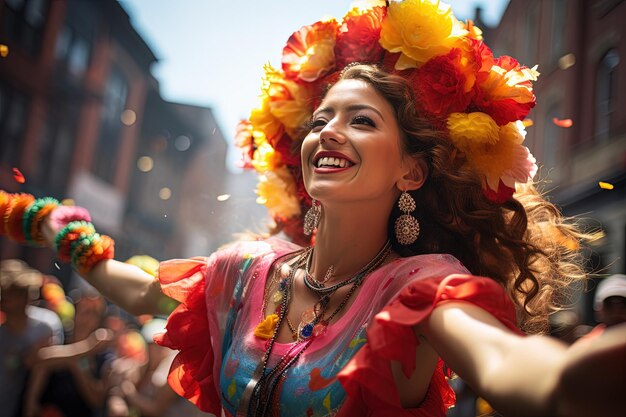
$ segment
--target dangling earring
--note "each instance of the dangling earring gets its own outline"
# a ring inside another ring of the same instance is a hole
[[[312,204],[310,209],[306,213],[304,221],[304,235],[311,235],[313,231],[318,225],[320,220],[321,214],[321,210],[320,206],[315,199],[312,199]]]
[[[418,220],[411,214],[416,208],[416,203],[409,193],[403,191],[398,201],[398,208],[404,213],[396,219],[394,229],[396,238],[399,243],[403,245],[409,245],[414,243],[418,238],[420,231],[420,226]]]

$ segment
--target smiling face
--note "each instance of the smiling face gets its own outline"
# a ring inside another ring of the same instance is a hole
[[[302,147],[303,175],[306,188],[312,197],[323,202],[371,200],[394,201],[399,193],[397,182],[410,171],[409,157],[403,156],[401,148],[401,134],[393,107],[366,81],[355,79],[346,79],[340,81],[331,88],[312,117],[311,130],[304,140]]]

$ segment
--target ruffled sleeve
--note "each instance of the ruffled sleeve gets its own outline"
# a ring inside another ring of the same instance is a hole
[[[193,403],[201,410],[222,416],[222,406],[219,385],[223,349],[230,341],[233,327],[246,324],[246,310],[241,306],[249,304],[250,290],[263,277],[271,261],[278,254],[292,250],[291,246],[279,240],[262,240],[240,241],[221,249],[210,256],[166,261],[160,264],[158,277],[162,292],[181,303],[169,316],[165,333],[155,337],[155,343],[179,351],[171,365],[168,381],[173,390]]]
[[[489,312],[511,330],[521,334],[515,325],[515,307],[503,288],[492,279],[468,275],[455,274],[445,277],[429,278],[411,283],[399,293],[397,297],[375,316],[367,332],[367,342],[342,371],[338,374],[338,378],[349,396],[339,415],[344,416],[363,415],[390,416],[420,416],[425,417],[444,416],[448,408],[454,405],[455,397],[444,376],[444,366],[440,359],[431,381],[427,395],[418,409],[402,409],[400,400],[390,368],[389,361],[394,360],[399,362],[405,375],[409,376],[414,372],[416,364],[415,350],[419,342],[412,328],[426,319],[438,304],[448,301],[461,301],[471,303]]]
[[[159,278],[163,293],[181,303],[169,316],[165,333],[155,337],[155,343],[179,351],[171,365],[168,381],[174,391],[194,403],[201,409],[217,415],[221,414],[219,395],[216,389],[212,370],[215,358],[207,317],[207,309],[204,296],[206,287],[205,279],[210,262],[209,258],[193,258],[162,262],[159,269]]]

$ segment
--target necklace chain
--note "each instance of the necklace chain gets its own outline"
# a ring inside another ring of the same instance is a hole
[[[304,268],[304,281],[307,287],[316,293],[321,300],[314,306],[315,319],[307,326],[321,325],[323,330],[344,307],[368,274],[384,263],[390,253],[391,245],[388,240],[383,247],[371,261],[351,277],[330,287],[318,287],[309,280],[308,266],[312,257],[313,247],[305,249],[278,258],[272,279],[264,294],[262,306],[262,315],[264,314],[268,299],[268,294],[277,278],[283,265],[278,263],[282,258],[289,257],[294,261],[287,278],[283,279],[279,288],[282,293],[281,304],[277,309],[278,315],[278,320],[272,336],[269,340],[262,361],[253,377],[248,408],[248,416],[265,416],[270,406],[276,402],[274,396],[281,391],[277,389],[286,378],[287,372],[298,360],[301,355],[311,344],[315,337],[301,337],[302,321],[297,331],[287,316],[293,290],[296,271],[300,268]],[[291,333],[298,336],[296,342],[271,370],[267,371],[269,359],[284,319]],[[340,287],[353,284],[335,310],[326,319],[324,316],[330,303],[331,297]],[[319,304],[319,315],[315,311]],[[300,345],[300,350],[293,354]]]
[[[391,243],[389,239],[371,261],[358,271],[352,276],[334,285],[325,288],[324,284],[325,280],[321,282],[317,281],[310,273],[309,271],[313,256],[313,248],[306,253],[305,271],[304,278],[304,282],[307,287],[319,295],[329,293],[334,293],[337,289],[350,284],[362,278],[366,271],[371,270],[372,266],[377,264],[380,265],[381,261],[386,257],[391,247]]]

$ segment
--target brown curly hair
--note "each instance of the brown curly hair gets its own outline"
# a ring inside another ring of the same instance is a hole
[[[413,91],[403,77],[386,72],[373,65],[351,64],[340,73],[339,80],[356,79],[365,81],[376,89],[395,109],[399,126],[403,133],[402,144],[408,154],[426,161],[429,171],[429,178],[420,189],[410,192],[419,206],[414,214],[421,224],[421,235],[412,246],[403,246],[397,242],[393,231],[395,219],[401,214],[396,203],[389,221],[389,236],[396,252],[403,256],[430,253],[448,253],[454,255],[474,274],[492,278],[504,286],[518,307],[519,324],[523,330],[534,333],[546,331],[548,326],[548,313],[561,305],[561,296],[572,282],[586,279],[577,243],[585,236],[569,219],[565,219],[556,207],[545,199],[532,184],[519,186],[513,198],[501,205],[488,201],[483,194],[481,179],[467,166],[465,156],[457,150],[441,131],[433,128],[427,120],[419,115],[415,105]]]

